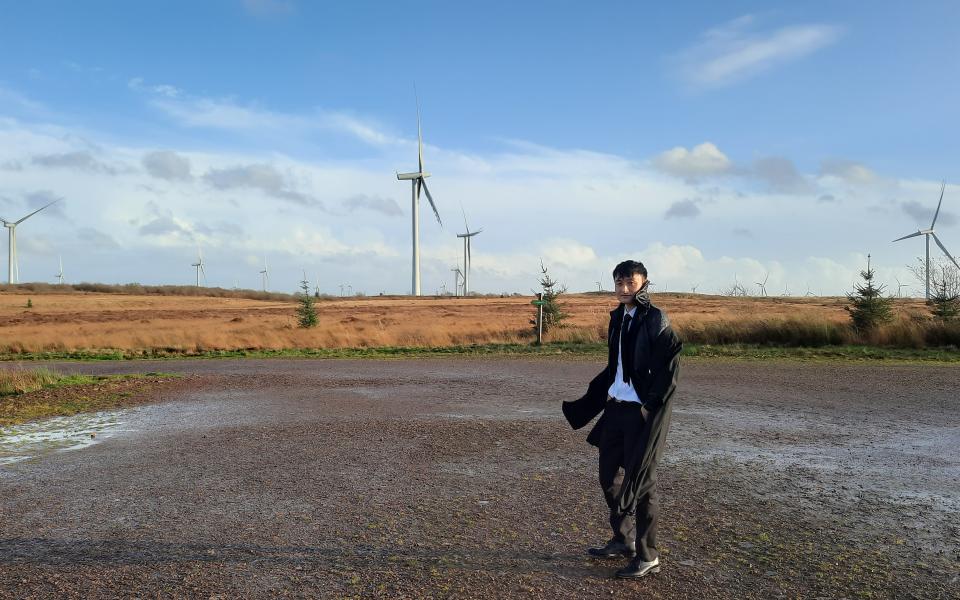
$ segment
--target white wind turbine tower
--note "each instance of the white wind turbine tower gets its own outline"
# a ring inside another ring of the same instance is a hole
[[[196,286],[200,288],[200,282],[201,274],[203,275],[204,283],[206,283],[204,267],[201,250],[198,246],[198,262],[190,264],[196,269]]]
[[[269,281],[269,274],[266,259],[264,256],[264,269],[259,272],[262,276],[262,283],[263,291],[266,292],[268,287]]]
[[[930,300],[930,238],[931,236],[939,247],[951,262],[960,270],[960,265],[950,253],[936,235],[934,231],[934,227],[941,207],[945,188],[945,182],[943,182],[941,188],[941,193],[937,208],[930,227],[925,230],[918,230],[917,232],[904,236],[892,241],[894,242],[922,235],[925,237],[925,267],[926,299]]]
[[[457,238],[463,238],[464,244],[464,259],[463,282],[464,297],[469,296],[469,280],[472,262],[471,247],[471,238],[482,232],[482,228],[474,232],[470,232],[465,213],[461,203],[461,209],[463,214],[466,231],[464,234],[457,234]]]
[[[63,269],[62,264],[62,256],[58,255],[59,269],[58,275],[57,276],[59,285],[63,285],[64,281]]]
[[[458,265],[450,271],[453,272],[455,277],[455,281],[454,292],[455,297],[459,296],[461,278],[463,274],[458,263]]]
[[[763,281],[764,282],[754,282],[757,284],[761,291],[761,295],[765,298],[768,294],[765,286],[767,281],[769,277],[769,273],[767,273]]]
[[[412,244],[413,248],[412,259],[412,295],[421,296],[419,237],[419,200],[421,187],[422,188],[438,221],[442,228],[442,222],[432,197],[424,180],[431,175],[424,171],[422,152],[422,138],[419,102],[417,98],[418,151],[418,171],[410,173],[396,173],[397,180],[410,180],[412,185]]]
[[[16,221],[9,221],[1,217],[0,220],[8,230],[8,283],[19,283],[19,275],[17,259],[16,238],[16,226],[20,224],[32,216],[59,201],[59,199],[45,205],[22,218]]]

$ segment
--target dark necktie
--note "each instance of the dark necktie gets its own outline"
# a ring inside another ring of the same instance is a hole
[[[622,322],[620,340],[620,357],[622,365],[623,381],[629,383],[628,367],[629,361],[628,357],[630,356],[628,340],[628,334],[632,318],[630,314],[625,314]]]

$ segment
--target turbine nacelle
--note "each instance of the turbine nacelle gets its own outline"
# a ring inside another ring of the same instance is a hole
[[[425,178],[430,177],[430,173],[426,172],[416,172],[412,173],[397,173],[396,175],[398,180],[412,180],[421,179]]]

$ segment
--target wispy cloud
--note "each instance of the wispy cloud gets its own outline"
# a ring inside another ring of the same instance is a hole
[[[677,218],[696,218],[701,212],[696,199],[684,199],[674,202],[668,209],[664,215],[666,219]]]
[[[63,153],[41,155],[37,155],[31,158],[32,163],[39,166],[55,168],[70,168],[83,171],[103,173],[112,175],[119,173],[118,169],[96,158],[91,152],[83,150]]]
[[[350,211],[354,211],[359,209],[368,210],[381,213],[390,216],[401,216],[403,213],[395,199],[363,194],[358,194],[344,200],[343,205]]]
[[[675,57],[674,62],[682,79],[688,84],[696,88],[715,88],[741,81],[781,65],[800,59],[836,42],[842,36],[842,29],[838,26],[823,24],[808,24],[787,26],[771,31],[753,31],[756,20],[752,15],[746,15],[704,33],[698,43]]]
[[[252,164],[248,165],[209,170],[202,178],[217,189],[226,190],[245,188],[258,190],[270,196],[305,206],[318,207],[323,208],[323,203],[309,195],[293,189],[285,176],[274,166],[267,164]]]
[[[155,97],[148,103],[183,127],[214,129],[242,133],[274,133],[288,136],[322,132],[337,132],[345,134],[372,146],[387,146],[409,144],[407,140],[387,133],[376,124],[346,113],[319,109],[309,113],[285,113],[273,111],[256,105],[241,105],[229,99],[197,98],[180,98],[154,91]]]
[[[172,181],[180,180],[185,181],[192,179],[191,168],[190,162],[188,158],[171,151],[154,151],[144,155],[141,161],[142,165],[151,176],[161,179]]]

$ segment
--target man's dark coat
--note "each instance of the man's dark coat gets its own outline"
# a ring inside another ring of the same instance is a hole
[[[645,407],[654,419],[658,412],[670,399],[676,388],[679,372],[679,354],[683,346],[674,332],[666,315],[648,301],[639,305],[627,335],[628,359],[623,366]],[[621,324],[626,307],[622,304],[612,312],[608,332],[608,364],[589,384],[586,394],[576,401],[563,401],[562,410],[573,429],[580,429],[592,421],[606,406],[609,390],[617,371]],[[594,446],[599,446],[604,420],[602,415],[588,436],[587,441]]]

